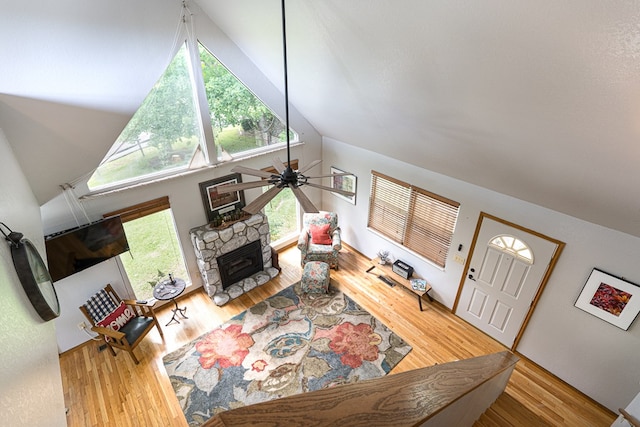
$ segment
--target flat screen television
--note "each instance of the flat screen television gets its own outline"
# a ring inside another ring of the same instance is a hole
[[[116,216],[94,222],[87,225],[44,237],[49,271],[53,281],[57,281],[102,262],[129,250],[128,243],[120,217]]]

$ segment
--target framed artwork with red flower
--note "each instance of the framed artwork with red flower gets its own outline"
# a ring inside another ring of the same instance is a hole
[[[640,311],[640,287],[632,282],[628,281],[623,278],[614,276],[598,269],[594,268],[586,282],[581,293],[575,303],[575,306],[624,330],[628,330]]]

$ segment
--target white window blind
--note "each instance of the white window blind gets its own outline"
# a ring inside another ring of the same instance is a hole
[[[444,267],[455,227],[459,208],[459,203],[372,170],[372,179],[369,212],[368,226],[394,241],[423,256],[439,266]]]

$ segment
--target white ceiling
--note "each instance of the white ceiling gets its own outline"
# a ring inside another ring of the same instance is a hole
[[[640,1],[577,0],[573,1],[371,0],[287,0],[290,100],[322,135],[393,157],[440,173],[640,237],[640,166]],[[4,60],[0,71],[0,126],[5,131],[41,203],[52,196],[52,183],[65,183],[91,170],[100,159],[167,64],[181,4],[179,0],[112,0],[100,3],[83,0],[0,0],[0,51]],[[282,86],[280,0],[196,0],[193,9],[201,8],[278,88]]]

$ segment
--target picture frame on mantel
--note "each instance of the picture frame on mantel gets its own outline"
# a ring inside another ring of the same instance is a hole
[[[219,194],[216,189],[219,186],[225,184],[234,184],[242,182],[241,174],[236,173],[199,183],[200,191],[206,215],[208,222],[212,222],[216,218],[220,217],[227,213],[235,211],[237,209],[241,209],[245,206],[244,191],[240,190],[232,193],[225,193]]]
[[[640,286],[621,277],[617,277],[598,269],[594,268],[586,282],[581,293],[576,301],[575,306],[624,330],[628,330],[640,311]]]
[[[354,175],[339,175],[331,177],[331,186],[332,188],[351,192],[356,193],[357,187],[357,177]],[[343,195],[338,193],[331,193],[338,197],[346,200],[351,203],[355,205],[356,203],[356,195],[350,196]],[[331,175],[348,173],[331,165],[330,169]]]

